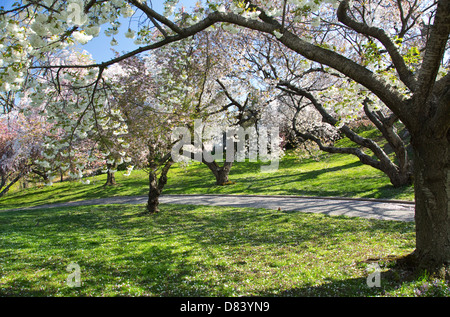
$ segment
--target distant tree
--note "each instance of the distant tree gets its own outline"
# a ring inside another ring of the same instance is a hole
[[[42,137],[42,122],[30,122],[25,118],[16,113],[16,114],[11,113],[9,116],[0,117],[0,174],[1,178],[0,183],[0,197],[6,194],[12,186],[34,169],[39,175],[40,172],[34,161],[40,157]]]

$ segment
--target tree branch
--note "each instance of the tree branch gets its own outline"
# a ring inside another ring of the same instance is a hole
[[[449,38],[450,28],[450,0],[440,0],[438,2],[436,14],[434,22],[431,28],[430,36],[426,46],[425,53],[418,77],[418,88],[415,96],[417,99],[417,105],[421,109],[415,109],[417,116],[419,112],[426,116],[430,109],[424,106],[432,91],[437,74],[444,54],[445,48]]]
[[[415,90],[417,84],[413,74],[408,68],[405,63],[403,58],[400,54],[395,45],[391,40],[384,30],[376,27],[371,27],[366,24],[358,22],[350,18],[347,13],[349,8],[348,4],[348,0],[343,0],[340,4],[338,8],[337,13],[338,20],[347,26],[359,33],[369,36],[373,37],[380,41],[386,49],[392,59],[392,61],[402,81],[411,91]]]
[[[398,160],[399,169],[404,173],[408,173],[411,166],[410,167],[408,156],[405,145],[403,141],[396,132],[396,131],[393,125],[396,120],[392,120],[392,116],[387,118],[381,117],[370,111],[369,106],[369,100],[365,100],[363,104],[364,111],[367,116],[375,125],[382,134],[392,148],[395,153]]]
[[[367,138],[362,137],[354,132],[347,126],[343,125],[339,130],[343,133],[352,141],[359,145],[367,148],[374,152],[375,156],[382,162],[384,162],[384,165],[390,165],[393,167],[394,165],[386,153],[382,150],[378,144],[372,140]],[[324,120],[324,121],[333,126],[337,126],[338,120],[332,117],[315,98],[312,94],[304,90],[289,83],[285,82],[281,82],[276,87],[281,88],[285,87],[287,88],[286,92],[289,92],[305,97],[311,101],[314,106],[319,112]],[[344,150],[347,152],[343,152],[340,150],[333,150],[334,152],[329,153],[350,153],[358,156],[360,159],[363,154],[358,152],[354,150]],[[374,167],[373,163],[366,163]],[[369,162],[368,158],[364,158],[365,161]],[[327,148],[326,150],[327,152],[331,149]],[[312,138],[309,139],[315,142]],[[379,167],[375,167],[377,168],[383,170]],[[342,152],[335,152],[340,151]]]
[[[158,13],[146,5],[145,2],[140,1],[136,0],[128,0],[128,2],[132,4],[138,8],[145,13],[148,18],[153,22],[154,20],[155,19],[168,27],[173,31],[178,34],[182,34],[184,31],[174,23],[162,15]],[[154,23],[156,27],[160,30],[165,37],[167,37],[167,33],[159,27],[158,26],[156,22],[156,24]]]
[[[388,84],[378,79],[370,70],[335,52],[315,45],[300,38],[295,34],[289,31],[285,30],[282,37],[278,39],[283,45],[310,60],[329,66],[333,68],[366,87],[376,95],[395,113],[406,123],[411,120],[406,104],[406,97],[399,93]],[[282,29],[280,23],[267,15],[262,10],[259,16],[260,20],[248,19],[238,14],[215,12],[211,13],[205,18],[199,22],[189,27],[183,29],[181,33],[170,36],[158,42],[142,47],[106,62],[100,64],[67,66],[37,66],[31,68],[56,68],[61,67],[70,68],[79,68],[106,67],[139,53],[159,48],[170,43],[178,41],[193,35],[204,30],[215,23],[226,22],[254,30],[273,35],[274,31]]]

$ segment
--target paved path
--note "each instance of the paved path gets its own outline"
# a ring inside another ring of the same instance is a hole
[[[218,206],[247,207],[251,207],[271,209],[280,209],[284,211],[297,211],[317,213],[321,213],[329,215],[343,215],[353,217],[359,217],[403,221],[414,221],[414,203],[399,201],[395,201],[368,199],[321,198],[312,198],[292,196],[269,196],[247,195],[193,195],[163,195],[160,199],[160,203]],[[53,204],[24,208],[19,210],[30,210],[40,208],[108,204],[144,204],[147,200],[146,196],[128,196],[124,197],[115,197],[90,200],[75,202]]]

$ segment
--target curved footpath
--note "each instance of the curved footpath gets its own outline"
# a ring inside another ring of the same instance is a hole
[[[275,196],[257,195],[225,195],[203,194],[185,194],[183,195],[162,195],[160,198],[160,203],[217,206],[246,207],[272,209],[286,211],[296,211],[327,214],[328,215],[339,215],[387,220],[408,221],[414,221],[414,212],[415,208],[413,202],[375,199],[342,198],[326,197]],[[49,208],[71,206],[77,206],[111,204],[143,204],[147,202],[147,196],[126,196],[124,197],[114,197],[64,203],[59,203],[15,209],[3,210],[1,211],[22,210],[30,210],[42,208]]]

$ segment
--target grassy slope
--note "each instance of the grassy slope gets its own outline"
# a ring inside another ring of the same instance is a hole
[[[169,171],[169,181],[164,190],[164,194],[197,194],[201,193],[216,194],[224,193],[232,194],[285,195],[357,197],[413,200],[413,187],[399,188],[394,188],[384,174],[377,170],[361,163],[355,157],[347,155],[331,155],[323,154],[318,161],[311,159],[300,159],[292,155],[284,157],[280,162],[278,171],[271,173],[260,173],[261,163],[253,163],[247,162],[235,163],[231,171],[230,178],[235,184],[223,186],[215,185],[215,180],[212,174],[204,164],[193,163],[186,168],[176,165]],[[105,181],[105,175],[90,177],[91,184],[85,185],[78,182],[70,182],[56,183],[51,187],[31,188],[11,193],[0,199],[0,209],[5,209],[37,205],[55,202],[61,202],[115,196],[144,195],[148,194],[147,175],[142,171],[135,171],[128,177],[124,177],[120,171],[116,175],[119,185],[106,188],[102,186]]]
[[[229,296],[249,295],[270,296],[386,296],[449,295],[448,289],[439,281],[434,286],[422,279],[405,281],[405,272],[392,269],[388,256],[406,254],[414,248],[414,223],[371,220],[246,208],[219,208],[192,206],[163,205],[163,212],[151,217],[140,215],[143,206],[109,205],[20,212],[1,212],[0,218],[0,295],[9,296]],[[368,258],[385,259],[377,262],[381,267],[381,288],[367,287]],[[71,288],[65,283],[68,275],[66,268],[71,261],[80,265],[82,286],[78,288]]]
[[[230,178],[235,184],[224,186],[216,186],[210,171],[201,164],[195,162],[185,173],[181,167],[173,170],[173,175],[166,188],[165,193],[215,193],[285,195],[320,196],[363,197],[413,200],[413,189],[409,187],[396,189],[390,183],[388,178],[381,172],[371,167],[361,164],[358,159],[347,155],[322,155],[319,161],[308,159],[301,160],[293,156],[287,156],[281,160],[278,171],[271,173],[260,173],[261,163],[235,163],[231,171]]]

